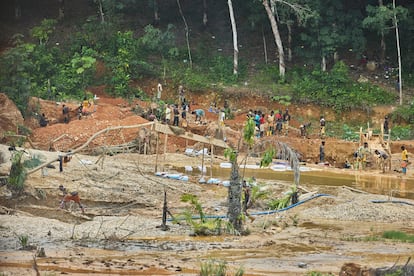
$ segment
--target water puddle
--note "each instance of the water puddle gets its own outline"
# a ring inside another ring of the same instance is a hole
[[[313,185],[325,187],[330,186],[346,186],[362,190],[370,193],[387,195],[402,198],[414,199],[414,179],[408,179],[392,175],[362,175],[356,171],[350,171],[346,173],[339,173],[317,170],[319,171],[310,171],[302,172],[300,176],[300,184],[307,185]],[[244,174],[245,178],[255,177],[257,179],[278,181],[292,183],[293,181],[293,171],[273,171],[269,169],[247,169],[240,170],[240,174]],[[208,167],[205,176],[216,178],[223,180],[228,180],[230,175],[230,169],[221,168],[215,165],[212,170]],[[185,172],[185,168],[181,167],[173,168],[181,173],[184,173],[188,175],[201,177],[201,173],[198,169],[191,172]]]

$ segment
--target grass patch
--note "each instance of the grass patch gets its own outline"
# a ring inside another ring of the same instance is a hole
[[[224,276],[228,275],[228,276],[232,275],[237,276],[243,276],[244,274],[244,269],[240,267],[235,271],[230,271],[227,266],[227,262],[220,260],[209,259],[208,261],[201,263],[200,271],[199,275],[202,276]]]
[[[410,235],[406,233],[399,231],[387,231],[383,233],[382,237],[386,239],[398,240],[403,242],[414,243],[414,235]]]

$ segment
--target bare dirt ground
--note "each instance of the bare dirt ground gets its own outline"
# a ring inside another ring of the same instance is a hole
[[[198,184],[199,175],[193,174],[188,182],[154,176],[156,158],[158,162],[158,170],[173,172],[185,166],[198,167],[203,162],[201,156],[193,157],[183,155],[187,142],[179,138],[169,137],[166,155],[127,153],[112,155],[95,155],[77,154],[59,171],[57,162],[53,163],[57,168],[31,174],[27,180],[24,195],[12,196],[5,186],[1,186],[0,247],[0,271],[6,275],[36,275],[34,267],[43,275],[67,274],[72,275],[100,274],[123,275],[198,275],[200,264],[210,259],[224,260],[232,272],[242,266],[246,275],[304,275],[310,271],[338,274],[342,264],[351,262],[368,267],[380,267],[404,264],[409,257],[414,257],[414,244],[384,240],[380,235],[387,230],[400,230],[414,235],[414,199],[390,197],[391,187],[382,188],[380,193],[368,193],[340,186],[303,184],[305,190],[323,195],[288,210],[267,215],[259,214],[267,209],[265,202],[258,202],[250,211],[256,219],[244,222],[252,234],[245,236],[192,237],[191,228],[184,222],[177,224],[168,221],[169,231],[163,231],[156,226],[161,225],[164,194],[166,190],[169,211],[176,216],[190,206],[179,199],[183,193],[190,193],[198,196],[206,214],[217,216],[226,215],[227,188],[222,185]],[[47,127],[34,129],[31,139],[38,150],[26,149],[29,154],[39,156],[44,160],[54,160],[60,152],[74,149],[86,142],[94,133],[111,126],[140,124],[148,121],[130,111],[135,104],[146,105],[142,102],[131,103],[118,99],[109,99],[97,89],[100,99],[95,113],[81,120],[74,119],[68,124],[59,123],[61,106],[54,103],[42,102],[42,110],[53,123]],[[288,137],[278,137],[302,154],[308,162],[307,166],[317,169],[320,175],[329,175],[328,183],[346,175],[379,177],[398,184],[398,189],[412,195],[414,178],[412,164],[408,169],[408,175],[404,176],[394,171],[383,174],[374,167],[365,172],[313,165],[317,159],[320,140],[315,137],[303,140],[293,130]],[[91,153],[95,147],[122,144],[136,138],[139,133],[136,128],[103,135],[92,142],[86,151]],[[351,155],[357,144],[328,138],[326,150],[328,161],[333,164]],[[249,100],[241,97],[233,97],[237,118],[226,121],[231,144],[237,142],[237,132],[245,118]],[[61,195],[57,187],[61,184],[79,193],[86,208],[84,216],[75,204],[66,211],[58,208]],[[291,181],[279,180],[276,174],[273,179],[261,179],[258,172],[258,183],[267,190],[271,198],[277,198],[290,189]],[[299,116],[318,117],[321,111],[311,106],[291,106],[290,110],[295,116],[292,125],[297,128]],[[208,124],[204,127],[193,124],[190,118],[190,131],[201,134],[217,121],[217,114],[207,113]],[[393,144],[393,168],[398,168],[399,146],[404,143],[412,155],[414,141],[401,141]],[[211,98],[192,95],[193,109],[200,107],[207,109]],[[220,162],[227,162],[218,150],[212,161],[207,157],[204,163],[218,168]],[[35,245],[32,250],[22,250],[18,240],[26,234],[29,238],[29,244]],[[254,99],[257,107],[272,108],[266,100]],[[2,163],[0,167],[2,173],[8,172],[10,163]],[[404,203],[375,203],[371,200],[390,200]],[[378,109],[378,123],[387,111]],[[302,192],[301,200],[314,194]],[[6,144],[0,148],[9,158]],[[256,164],[259,159],[249,158],[249,163]],[[42,247],[46,257],[37,256]],[[187,144],[200,149],[202,145]],[[78,103],[68,103],[73,109]],[[51,142],[63,135],[59,141]]]

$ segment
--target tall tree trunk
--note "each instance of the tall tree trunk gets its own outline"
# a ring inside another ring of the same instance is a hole
[[[15,0],[14,3],[14,11],[15,19],[18,20],[21,18],[21,7],[20,0]]]
[[[234,229],[240,232],[242,231],[242,220],[241,215],[242,211],[241,198],[241,184],[239,174],[239,168],[237,162],[237,156],[232,162],[232,166],[230,180],[230,186],[228,190],[228,198],[229,202],[228,213],[229,222],[233,225]]]
[[[65,1],[63,0],[58,0],[59,4],[59,10],[58,19],[60,20],[64,19],[65,9]]]
[[[192,67],[192,59],[190,46],[189,39],[189,30],[188,25],[185,18],[180,4],[180,0],[177,0],[177,3],[179,10],[181,16],[185,26],[186,37],[186,41],[188,53],[189,63],[191,69]]]
[[[338,51],[335,51],[333,57],[335,64],[339,59],[339,55]]]
[[[158,4],[158,0],[153,0],[153,4],[154,20],[154,26],[158,26],[160,21],[159,8]]]
[[[292,60],[292,25],[289,23],[287,23],[288,35],[288,61],[291,62]]]
[[[398,22],[396,14],[395,0],[393,0],[393,8],[394,18],[393,18],[396,35],[396,43],[398,59],[399,70],[398,87],[399,91],[399,95],[400,99],[399,100],[399,104],[402,105],[403,103],[402,81],[402,73],[401,54],[400,46],[399,35]]]
[[[103,6],[102,0],[98,0],[98,8],[101,20],[101,23],[104,23],[105,21]]]
[[[285,75],[285,66],[284,55],[284,51],[277,23],[273,13],[272,13],[268,0],[263,0],[263,2],[262,2],[264,6],[271,24],[272,30],[277,48],[278,48],[279,60],[279,74],[280,78],[284,79]]]
[[[203,0],[203,25],[206,29],[208,22],[208,12],[207,14],[208,9],[207,0]]]
[[[268,64],[267,46],[266,39],[263,29],[263,26],[262,28],[262,34],[263,40],[264,54],[265,64]]]
[[[324,73],[326,71],[327,67],[326,62],[326,58],[324,54],[322,57],[321,65],[321,69]]]
[[[233,70],[233,74],[236,75],[238,74],[238,51],[239,53],[238,47],[237,30],[232,3],[232,1],[230,0],[228,0],[229,13],[230,15],[232,29],[233,35],[233,43],[234,51]]]
[[[380,63],[383,64],[384,64],[385,59],[386,45],[384,32],[382,29],[381,32],[380,37],[381,35],[380,47],[381,51],[380,52]],[[383,0],[379,0],[378,2],[380,9],[383,5]]]

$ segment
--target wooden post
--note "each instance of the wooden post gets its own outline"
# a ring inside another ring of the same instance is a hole
[[[210,178],[214,177],[212,175],[213,165],[213,161],[214,147],[211,143],[210,145],[211,151],[210,159],[211,157],[210,166],[211,166],[210,171]]]
[[[159,147],[159,132],[157,132],[156,141],[156,153],[155,168],[155,173],[156,173],[158,169],[157,166],[158,168],[158,163],[159,149],[158,151]]]
[[[203,170],[204,172],[204,142],[202,145],[202,158],[201,173],[201,178],[202,178],[204,174]]]
[[[164,145],[164,153],[163,160],[165,164],[166,158],[167,145],[168,141],[168,134],[165,134]]]

